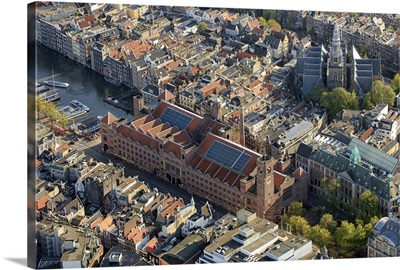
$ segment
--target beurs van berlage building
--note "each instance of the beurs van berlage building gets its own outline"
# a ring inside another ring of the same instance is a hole
[[[306,173],[301,167],[290,175],[282,173],[280,161],[268,156],[263,156],[231,140],[231,129],[223,123],[214,120],[201,117],[175,105],[162,100],[157,108],[150,114],[128,123],[126,119],[118,119],[109,112],[101,119],[101,134],[103,151],[110,153],[136,165],[174,184],[181,186],[190,192],[235,212],[241,208],[246,207],[256,212],[259,217],[271,219],[282,213],[293,200],[305,202],[307,198],[307,178]]]

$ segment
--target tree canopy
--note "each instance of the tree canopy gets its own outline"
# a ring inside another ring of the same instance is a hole
[[[332,248],[334,245],[334,238],[330,232],[330,231],[325,228],[324,228],[319,225],[314,225],[316,226],[311,227],[306,236],[314,242],[317,246],[321,247],[325,245],[328,248]]]
[[[275,31],[280,31],[282,29],[280,24],[275,20],[274,19],[270,19],[266,21],[266,25],[265,26]]]
[[[288,226],[291,230],[292,233],[297,235],[301,235],[306,236],[310,229],[310,226],[306,219],[300,216],[291,216],[288,220],[287,222]]]
[[[378,80],[377,80],[372,83],[372,84],[370,92],[371,97],[371,101],[373,105],[382,104],[388,104],[389,106],[393,106],[395,100],[396,94],[392,87],[388,85],[385,85],[382,81]]]
[[[364,96],[362,103],[362,105],[363,109],[370,110],[373,108],[374,104],[373,105],[371,95],[372,94],[368,93]]]
[[[335,220],[334,219],[332,215],[328,213],[325,213],[320,219],[319,225],[323,228],[326,229],[332,234],[334,233],[337,227],[337,221]]]
[[[309,92],[305,95],[305,101],[307,102],[311,101],[315,104],[316,103],[320,104],[321,98],[324,92],[326,92],[326,90],[322,88],[315,87]]]
[[[340,181],[336,178],[323,178],[321,181],[321,186],[322,194],[321,201],[324,206],[325,206],[327,211],[331,213],[335,213],[338,211],[339,207],[339,202],[338,198],[341,192],[341,186]]]
[[[400,73],[397,73],[394,77],[391,82],[391,86],[395,93],[398,94],[400,91]]]
[[[207,25],[206,23],[202,21],[202,23],[201,21],[198,25],[198,32],[201,33],[205,31],[206,28],[207,30]]]
[[[305,211],[303,207],[303,203],[299,201],[293,201],[290,205],[287,213],[289,217],[292,216],[303,216]]]
[[[330,92],[323,92],[320,101],[320,105],[324,108],[328,110],[328,114],[331,119],[335,117],[337,113],[345,109],[355,109],[353,110],[359,109],[359,101],[355,93],[355,92],[350,93],[341,87],[337,87]]]
[[[65,114],[66,113],[60,113],[57,109],[54,103],[46,101],[45,101],[40,97],[38,97],[36,103],[36,108],[38,120],[41,113],[42,113],[48,117],[49,117],[51,123],[52,125],[55,121],[60,123],[63,127],[64,129],[67,124],[68,124],[69,120]]]
[[[346,257],[352,257],[361,249],[365,247],[367,238],[366,232],[361,224],[355,225],[347,221],[343,221],[340,226],[336,230],[335,238],[339,254]]]
[[[366,191],[362,193],[359,199],[359,207],[360,212],[358,216],[358,218],[362,220],[365,223],[369,222],[373,217],[377,217],[380,215],[378,210],[379,200],[377,196],[372,192],[370,190],[366,190]]]

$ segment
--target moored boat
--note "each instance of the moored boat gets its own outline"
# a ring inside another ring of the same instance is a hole
[[[62,82],[51,80],[47,80],[42,82],[45,84],[51,86],[64,88],[68,88],[69,86],[69,84],[64,82]]]
[[[86,111],[87,112],[91,111],[90,110],[89,107],[77,100],[72,100],[71,103],[72,106],[76,108],[80,108]]]
[[[56,101],[60,100],[60,97],[57,91],[53,90],[49,90],[49,91],[44,92],[38,95],[40,97],[45,101],[50,101],[48,102]]]
[[[73,108],[70,106],[66,106],[59,109],[59,112],[64,113],[68,117],[66,118],[70,119],[85,115],[88,112],[81,108]]]

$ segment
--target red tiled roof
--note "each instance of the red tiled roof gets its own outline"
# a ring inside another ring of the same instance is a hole
[[[157,139],[163,138],[164,137],[168,135],[168,134],[172,135],[180,131],[179,130],[176,126],[174,126],[158,133],[156,136]]]
[[[212,178],[215,174],[221,167],[219,164],[213,162],[207,169],[204,173],[205,174],[210,174],[210,175]]]
[[[241,176],[237,173],[233,171],[230,171],[227,175],[225,179],[224,178],[224,182],[226,182],[230,185],[228,186],[239,186],[241,182],[237,181],[240,177]]]
[[[174,98],[175,98],[175,94],[174,96],[170,91],[166,90],[164,90],[159,96],[158,98],[162,100],[168,101]]]
[[[249,59],[256,59],[257,57],[256,55],[246,52],[237,52],[236,55],[237,58],[240,59],[246,58]]]
[[[217,87],[223,84],[223,80],[221,78],[220,80],[210,83],[202,88],[201,89],[202,92],[204,97],[208,97],[211,93],[215,93]]]
[[[277,186],[281,186],[284,181],[285,181],[286,177],[285,175],[276,171],[274,171],[274,185]]]
[[[161,81],[161,85],[164,86],[173,80],[175,79],[172,77],[168,77],[170,78],[167,78]]]
[[[201,160],[202,158],[201,156],[195,153],[193,157],[190,160],[188,164],[188,165],[194,167],[192,168],[196,168],[196,167]]]
[[[160,132],[170,128],[171,127],[169,123],[163,123],[163,124],[155,126],[155,127],[148,130],[147,133],[149,135],[154,138],[156,138],[157,134]]]
[[[201,70],[195,66],[194,66],[190,68],[190,70],[192,74],[193,75],[199,74],[197,73]]]
[[[133,128],[123,124],[121,125],[120,125],[118,129],[118,133],[125,137],[128,137],[132,139],[132,141],[138,141],[140,144],[148,146],[150,149],[155,150],[159,149],[159,141],[155,139],[152,138],[152,137],[134,129]]]
[[[173,153],[176,157],[180,157],[181,155],[181,146],[172,141],[168,141],[166,144],[165,151],[168,153]]]
[[[373,134],[374,130],[371,126],[370,128],[365,131],[360,137],[360,140],[364,141],[364,142]]]
[[[128,240],[130,240],[137,244],[145,238],[148,232],[146,227],[137,227],[127,236]]]
[[[263,35],[265,30],[258,27],[255,27],[253,30],[253,32],[255,32],[262,35],[262,33]]]
[[[181,63],[181,61],[177,60],[178,61],[174,61],[165,66],[165,69],[167,73],[172,71],[176,69]]]
[[[162,121],[159,119],[155,119],[153,120],[148,122],[140,126],[138,130],[139,131],[143,132],[145,134],[151,129],[157,126],[162,125]]]
[[[195,169],[198,170],[199,170],[204,173],[210,165],[213,162],[208,159],[204,158],[198,163],[198,164]]]
[[[174,134],[173,133],[173,137],[172,140],[176,143],[181,144],[190,140],[191,138],[189,134],[184,130],[181,131]]]
[[[210,119],[204,126],[201,130],[199,134],[206,135],[208,131],[209,131],[214,134],[218,134],[218,131],[222,128],[226,127],[226,125],[220,122],[215,121],[217,120],[212,120]]]
[[[251,89],[255,87],[255,86],[259,86],[261,83],[261,81],[257,79],[257,80],[254,81],[250,83],[248,87]]]
[[[172,202],[174,201],[173,197],[168,197],[168,198],[164,200],[162,204],[162,208],[164,208]]]
[[[295,178],[298,179],[301,177],[306,174],[306,172],[303,168],[299,167],[294,173]]]
[[[109,112],[101,119],[101,122],[106,123],[109,125],[113,122],[117,120],[117,118]]]
[[[225,167],[221,166],[221,167],[216,173],[214,176],[214,178],[218,178],[221,181],[223,181],[229,172],[230,170]]]
[[[157,238],[155,237],[154,237],[146,244],[145,249],[146,247],[146,252],[153,253],[155,251],[158,244],[159,243]]]
[[[153,116],[151,115],[147,115],[145,116],[144,116],[135,120],[132,122],[131,123],[132,127],[137,130],[139,130],[140,126],[153,120],[154,120]]]
[[[173,202],[170,204],[160,212],[160,214],[165,220],[168,214],[169,216],[173,211],[177,209],[177,207],[181,207],[181,208],[185,206],[181,199],[177,199],[179,200]]]
[[[111,230],[115,228],[115,227],[112,216],[108,215],[106,218],[99,223],[99,227],[100,231],[107,230]]]
[[[51,198],[49,194],[47,194],[44,196],[36,202],[36,210],[41,210],[45,207],[47,203],[50,199]]]

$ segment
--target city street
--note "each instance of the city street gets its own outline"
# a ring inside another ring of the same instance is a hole
[[[125,168],[125,176],[134,176],[138,175],[140,181],[144,181],[146,183],[152,188],[157,188],[161,192],[165,194],[169,193],[173,197],[179,198],[179,197],[183,199],[185,203],[189,203],[191,199],[192,195],[185,190],[161,178],[142,170],[136,166],[125,161],[117,158],[112,155],[106,153],[102,151],[101,146],[101,139],[99,135],[97,138],[92,141],[88,141],[85,139],[75,141],[72,147],[77,149],[82,150],[88,155],[92,157],[96,160],[106,163],[110,162],[114,164],[121,163]],[[209,202],[212,206],[213,210],[214,219],[217,219],[228,213],[228,211],[221,207],[213,204]],[[204,204],[206,200],[193,194],[193,197],[196,203],[196,207],[199,211]]]

